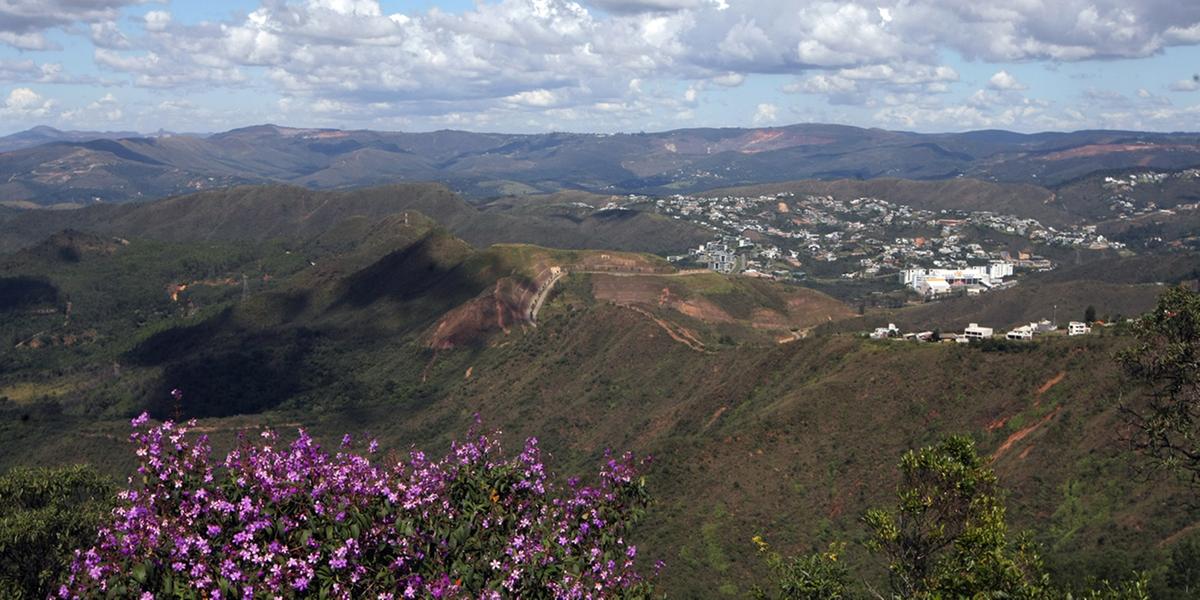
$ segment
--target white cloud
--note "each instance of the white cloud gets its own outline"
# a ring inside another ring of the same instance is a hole
[[[30,88],[13,88],[0,106],[0,118],[17,120],[26,119],[42,119],[50,115],[55,105],[54,101],[43,97]]]
[[[746,78],[744,74],[733,72],[723,74],[714,76],[710,80],[716,85],[724,87],[737,87],[743,84]]]
[[[723,10],[730,6],[723,0],[589,0],[587,4],[616,13],[638,13],[668,11],[678,11],[688,9],[695,9],[711,7]]]
[[[154,32],[161,32],[166,31],[172,20],[172,16],[168,11],[148,11],[143,18],[144,27],[147,31]]]
[[[379,3],[375,0],[309,0],[308,5],[310,8],[318,10],[328,10],[339,14],[348,15],[356,15],[376,17],[381,15],[382,13]]]
[[[122,105],[113,94],[109,93],[82,108],[64,111],[61,116],[61,120],[86,127],[94,126],[98,122],[106,122],[113,123],[121,120],[124,115]]]
[[[979,89],[970,95],[966,100],[967,105],[977,108],[984,108],[999,104],[1002,100],[1002,96],[994,91]]]
[[[833,104],[869,104],[881,93],[901,93],[920,92],[926,94],[937,94],[947,92],[949,83],[958,81],[960,75],[953,69],[946,66],[933,66],[914,63],[900,63],[895,65],[881,64],[842,69],[827,73],[821,73],[787,84],[782,88],[784,92],[823,95]]]
[[[1200,76],[1176,81],[1170,84],[1169,89],[1172,91],[1187,92],[1200,90]]]
[[[759,103],[751,121],[756,125],[767,125],[775,123],[778,119],[778,115],[779,109],[776,105],[768,103]]]
[[[504,99],[510,103],[536,107],[548,107],[557,104],[559,100],[558,96],[552,91],[544,89],[536,89],[522,92],[508,96]]]
[[[236,66],[220,60],[205,60],[182,64],[177,61],[177,56],[164,57],[156,52],[151,51],[144,54],[126,54],[98,47],[93,53],[96,64],[109,69],[135,74],[135,83],[140,86],[154,88],[166,88],[205,84],[234,84],[244,82],[247,78]]]
[[[825,74],[817,74],[800,81],[788,84],[783,87],[784,91],[793,93],[797,92],[828,95],[853,93],[858,91],[858,86],[855,80],[837,75]]]
[[[90,26],[91,39],[94,45],[101,48],[118,49],[126,49],[130,47],[130,43],[128,39],[113,21],[94,22]]]
[[[928,122],[957,112],[968,122],[1000,122],[1004,111],[1024,101],[1025,84],[1001,68],[982,89],[951,106],[940,103],[961,77],[941,59],[949,52],[982,62],[1091,60],[1151,56],[1173,45],[1200,44],[1200,3],[1159,0],[1022,0],[989,4],[968,0],[484,0],[462,11],[387,13],[398,4],[367,0],[262,0],[223,21],[198,23],[174,19],[164,5],[143,14],[126,9],[145,0],[0,0],[0,43],[31,50],[50,49],[59,32],[92,39],[95,64],[127,83],[145,87],[255,88],[273,101],[290,98],[296,119],[334,120],[339,109],[347,121],[429,123],[434,116],[479,114],[485,123],[547,123],[550,110],[556,124],[582,123],[584,129],[615,128],[622,123],[671,125],[692,115],[708,91],[743,85],[749,75],[790,76],[784,91],[818,96],[829,104],[875,114],[888,107],[897,122]],[[0,81],[37,83],[72,78],[10,61],[0,65]],[[1172,90],[1189,91],[1195,83],[1171,83]],[[1161,102],[1162,98],[1139,96],[1128,101]],[[775,101],[765,96],[747,106]],[[925,112],[900,110],[915,105]]]
[[[16,32],[0,30],[0,44],[6,44],[20,50],[48,50],[59,49],[58,45],[51,42],[40,32]]]
[[[67,27],[79,23],[90,24],[114,21],[119,16],[121,8],[142,3],[147,0],[2,0],[0,4],[0,42],[22,49],[35,50],[50,49],[54,45],[47,43],[44,33],[47,29]]]
[[[1000,70],[991,76],[988,83],[988,87],[994,90],[1001,91],[1022,91],[1029,88],[1022,83],[1014,76],[1009,73],[1005,70]]]
[[[0,81],[7,82],[54,83],[71,83],[78,84],[97,83],[94,78],[73,76],[64,73],[63,65],[59,63],[39,63],[29,59],[8,59],[0,58]]]
[[[908,129],[928,132],[986,128],[999,128],[1024,131],[1073,130],[1092,128],[1132,130],[1170,130],[1191,129],[1200,126],[1200,105],[1174,106],[1157,96],[1137,93],[1131,98],[1118,94],[1083,94],[1078,104],[1060,105],[1011,93],[1005,93],[989,90],[980,90],[964,102],[939,102],[917,95],[905,97],[894,96],[872,115],[875,121],[881,127]]]

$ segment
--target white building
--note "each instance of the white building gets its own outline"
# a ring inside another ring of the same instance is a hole
[[[727,250],[717,250],[707,254],[707,267],[711,270],[721,273],[727,274],[733,272],[737,263],[737,255]]]
[[[1007,332],[1006,338],[1010,340],[1032,340],[1034,333],[1034,328],[1029,325],[1024,325]]]
[[[738,264],[738,254],[722,241],[709,242],[689,252],[699,261],[703,263],[708,269],[718,272],[727,274],[736,271]]]
[[[1012,276],[1014,272],[1014,267],[1013,263],[1006,261],[992,261],[988,266],[988,275],[993,283],[998,283],[1006,277]]]
[[[899,330],[893,323],[889,323],[887,327],[880,327],[875,329],[870,335],[870,339],[885,339],[899,335]]]
[[[912,287],[918,293],[926,297],[934,297],[948,294],[953,291],[951,285],[944,279],[937,277],[927,277],[919,280],[914,283]]]
[[[955,269],[935,268],[931,269],[919,268],[900,270],[899,277],[901,283],[911,287],[920,293],[923,289],[922,282],[932,279],[940,279],[953,288],[964,286],[980,286],[984,289],[989,289],[1004,282],[1004,278],[1013,275],[1013,264],[1006,261],[993,261],[988,265]]]
[[[993,328],[987,327],[981,327],[976,323],[971,323],[968,327],[964,329],[963,335],[968,341],[975,340],[990,339],[993,335]]]
[[[1086,323],[1073,321],[1068,324],[1068,335],[1071,336],[1084,335],[1090,333],[1091,329]]]

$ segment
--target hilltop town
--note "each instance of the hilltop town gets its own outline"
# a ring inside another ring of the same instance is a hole
[[[650,205],[660,214],[693,223],[713,231],[715,239],[671,260],[694,262],[715,271],[781,279],[802,279],[819,269],[821,276],[848,279],[880,279],[892,277],[925,297],[935,297],[960,288],[969,293],[979,293],[1008,283],[1003,280],[1018,270],[1048,270],[1056,267],[1052,260],[1023,250],[1011,251],[1007,242],[1018,241],[1022,247],[1051,246],[1096,250],[1121,249],[1124,245],[1097,233],[1095,225],[1048,226],[1035,219],[989,211],[925,210],[868,196],[843,201],[830,196],[798,195],[786,192],[772,195],[708,197],[678,194],[665,197],[627,196],[625,205]]]

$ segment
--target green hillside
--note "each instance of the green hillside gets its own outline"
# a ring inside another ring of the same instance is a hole
[[[661,588],[673,597],[743,596],[764,571],[750,537],[761,534],[782,552],[806,552],[862,536],[861,511],[885,503],[894,491],[896,457],[954,432],[974,436],[999,474],[1013,525],[1034,532],[1057,579],[1072,584],[1158,566],[1200,517],[1187,507],[1187,487],[1135,478],[1135,462],[1120,444],[1116,400],[1130,391],[1112,357],[1131,342],[1120,327],[1079,338],[1056,337],[1023,346],[986,347],[865,340],[856,333],[879,317],[928,322],[1028,320],[1046,301],[1060,301],[1060,316],[1093,303],[1099,311],[1134,314],[1152,303],[1159,290],[1138,267],[1112,263],[1102,284],[1083,265],[1060,281],[1030,279],[1011,290],[857,317],[851,307],[812,289],[741,277],[682,272],[657,256],[611,250],[569,250],[518,243],[476,247],[412,208],[380,216],[353,208],[381,201],[351,194],[344,208],[298,192],[294,203],[271,204],[273,196],[252,196],[258,210],[281,213],[277,229],[259,234],[235,218],[236,197],[178,199],[172,212],[112,212],[98,232],[66,231],[0,259],[0,285],[15,291],[0,312],[0,467],[88,462],[117,477],[129,472],[128,419],[146,409],[156,416],[197,417],[219,452],[235,443],[239,433],[268,423],[288,432],[302,425],[331,448],[344,432],[374,434],[386,450],[439,449],[478,418],[513,437],[537,436],[560,473],[585,469],[612,447],[655,456],[648,480],[655,501],[639,539],[646,560],[666,560]],[[885,576],[881,566],[852,551],[846,558],[879,584]],[[1170,282],[1191,276],[1181,259],[1155,271]],[[113,231],[132,222],[155,236],[119,238]],[[178,239],[152,239],[173,230],[184,232]],[[169,399],[173,388],[184,391],[181,403]],[[196,231],[229,233],[199,239]]]
[[[317,191],[291,186],[244,186],[174,197],[146,204],[102,205],[67,211],[33,210],[0,213],[0,250],[12,251],[36,243],[55,232],[70,228],[96,233],[179,242],[206,241],[260,241],[312,237],[353,216],[375,219],[412,210],[427,215],[470,243],[482,247],[497,243],[526,243],[569,248],[595,248],[655,252],[678,252],[708,239],[711,235],[698,227],[642,212],[622,211],[611,213],[574,209],[544,211],[535,215],[515,215],[477,209],[443,186],[435,184],[400,184],[344,191]]]
[[[238,429],[260,423],[304,425],[331,443],[344,431],[377,434],[385,448],[438,447],[478,415],[514,436],[537,435],[559,465],[578,467],[595,459],[611,446],[655,455],[650,481],[656,501],[643,536],[647,555],[668,560],[663,589],[682,597],[743,592],[761,568],[752,555],[749,537],[761,533],[781,549],[807,551],[862,534],[856,518],[866,506],[880,503],[892,491],[894,460],[903,450],[932,442],[945,433],[972,433],[993,454],[1016,526],[1034,530],[1056,559],[1062,575],[1075,581],[1151,564],[1196,517],[1174,508],[1181,492],[1162,485],[1147,487],[1131,476],[1132,462],[1113,441],[1118,422],[1113,401],[1122,389],[1110,359],[1124,338],[1101,337],[1043,342],[1027,353],[984,352],[970,347],[869,342],[847,337],[823,337],[774,346],[738,346],[702,353],[674,339],[643,314],[618,306],[577,307],[556,301],[536,329],[514,330],[492,346],[436,352],[384,335],[337,340],[296,327],[239,336],[229,333],[237,318],[209,324],[224,331],[192,330],[149,355],[178,366],[171,376],[185,391],[184,412],[205,415],[228,408],[254,413],[202,420],[200,425],[225,447]],[[117,404],[90,418],[64,394],[55,413],[26,404],[6,407],[5,429],[0,453],[6,465],[88,461],[117,472],[127,468],[122,415],[138,409]],[[165,388],[147,389],[146,401],[165,397]],[[253,344],[250,355],[231,355],[235,348]]]

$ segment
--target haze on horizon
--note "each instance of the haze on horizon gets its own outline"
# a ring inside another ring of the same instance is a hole
[[[1018,131],[1109,129],[1165,131],[1200,130],[1200,4],[1160,0],[1030,0],[1012,7],[985,7],[968,0],[760,0],[478,0],[306,0],[217,0],[205,3],[134,0],[11,0],[0,3],[0,135],[42,124],[64,129],[214,131],[270,122],[288,126],[419,131],[445,128],[505,132],[575,131],[580,132],[655,131],[691,127],[765,126],[817,122],[933,132],[997,128]]]

